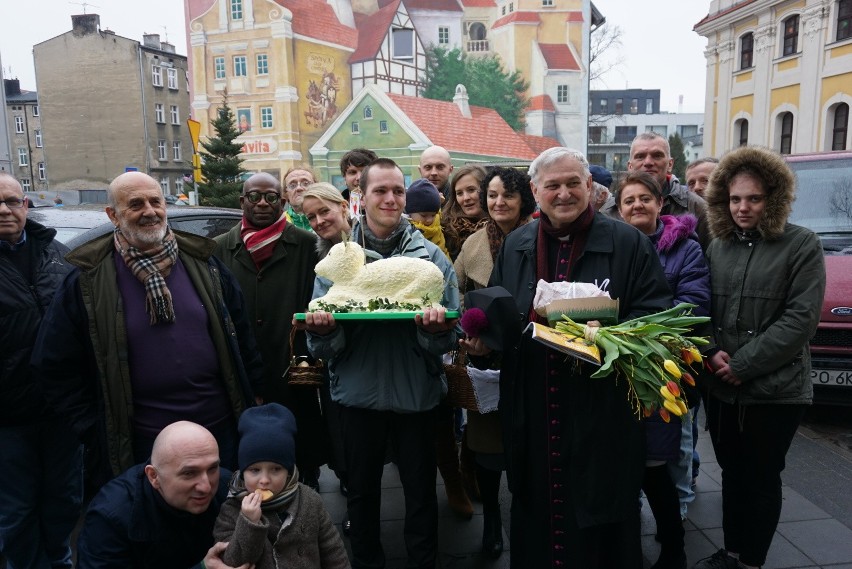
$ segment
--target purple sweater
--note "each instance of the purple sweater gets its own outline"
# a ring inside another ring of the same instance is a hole
[[[174,323],[159,323],[152,326],[145,308],[145,293],[143,284],[135,278],[119,255],[115,255],[118,285],[124,309],[134,413],[133,424],[136,433],[153,439],[166,425],[179,420],[188,420],[209,428],[233,416],[224,384],[220,376],[218,357],[208,330],[209,322],[206,310],[179,258],[165,281],[173,298],[175,317]]]

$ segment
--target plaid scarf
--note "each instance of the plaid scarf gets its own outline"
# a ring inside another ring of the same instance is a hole
[[[161,322],[174,323],[175,317],[172,297],[165,280],[177,259],[178,249],[174,234],[169,227],[160,246],[155,249],[143,252],[130,244],[117,227],[114,232],[114,246],[132,273],[144,286],[146,293],[146,311],[150,316],[150,324],[154,325]]]
[[[262,513],[276,510],[289,503],[294,499],[299,486],[299,476],[298,469],[294,464],[293,471],[288,478],[284,489],[278,494],[261,504]],[[228,490],[228,498],[242,498],[250,493],[245,486],[245,482],[241,471],[237,470],[233,475],[229,483]]]
[[[244,217],[242,223],[240,235],[258,271],[263,265],[273,254],[276,243],[286,227],[287,221],[286,214],[282,213],[281,217],[274,223],[269,226],[261,229],[250,224]]]

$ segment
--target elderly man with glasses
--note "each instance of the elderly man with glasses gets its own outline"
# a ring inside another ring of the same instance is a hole
[[[284,188],[286,193],[287,207],[285,213],[287,220],[299,228],[309,232],[313,232],[308,221],[307,217],[303,212],[302,206],[304,193],[310,185],[316,182],[316,177],[310,167],[304,165],[300,165],[289,169],[285,174],[284,181]]]
[[[259,173],[251,176],[244,184],[240,200],[243,212],[243,221],[227,233],[216,238],[217,246],[215,253],[235,275],[245,295],[249,318],[252,323],[264,365],[265,388],[261,394],[265,402],[281,403],[293,411],[298,423],[296,464],[302,482],[317,488],[318,467],[326,462],[328,445],[325,423],[318,404],[316,389],[302,387],[290,388],[282,377],[290,362],[289,338],[293,314],[305,310],[312,296],[315,266],[318,261],[315,236],[300,229],[286,216],[281,185],[276,177],[267,173]],[[301,211],[303,189],[300,185],[307,171],[294,170],[285,178],[297,188],[293,193]],[[295,340],[296,354],[307,354],[304,336],[300,334]]]

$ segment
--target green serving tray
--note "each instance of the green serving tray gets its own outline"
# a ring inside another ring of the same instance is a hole
[[[379,311],[375,312],[353,312],[341,313],[331,312],[335,320],[400,320],[413,319],[417,314],[422,315],[424,311],[386,311],[384,312]],[[458,311],[448,311],[444,314],[446,319],[458,318],[460,316]],[[304,321],[307,313],[295,313],[294,317],[296,321]]]

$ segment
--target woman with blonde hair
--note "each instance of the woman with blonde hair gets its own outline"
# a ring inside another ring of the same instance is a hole
[[[317,248],[320,258],[324,257],[333,245],[341,242],[351,232],[351,222],[349,216],[349,204],[338,189],[330,183],[318,182],[309,186],[303,196],[303,203],[302,208],[311,227],[317,236]]]

